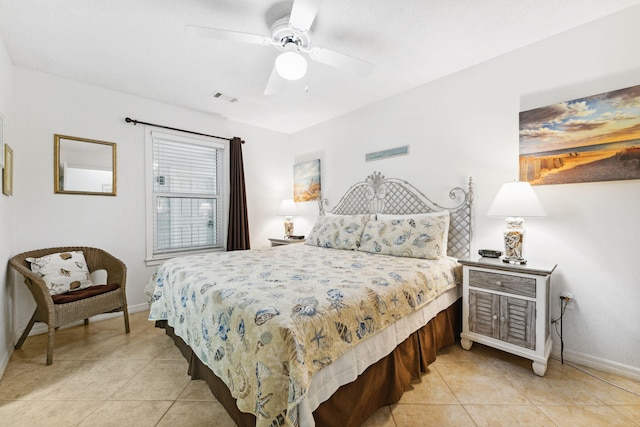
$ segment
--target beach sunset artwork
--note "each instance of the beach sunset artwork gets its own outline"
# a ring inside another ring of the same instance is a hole
[[[320,158],[312,161],[295,164],[293,168],[294,176],[294,202],[302,202],[316,200],[320,199],[321,189],[321,179]]]
[[[520,180],[529,182],[533,185],[562,184],[588,182],[640,179],[640,85],[534,109],[520,113],[520,138],[519,146]]]

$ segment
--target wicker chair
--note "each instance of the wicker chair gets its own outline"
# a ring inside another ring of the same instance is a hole
[[[22,346],[35,322],[45,322],[48,326],[48,344],[46,365],[52,365],[55,331],[60,327],[84,319],[84,324],[88,325],[88,318],[98,314],[122,311],[124,315],[125,331],[129,333],[130,329],[126,296],[126,267],[123,262],[101,249],[88,247],[56,247],[25,252],[14,256],[10,260],[10,265],[25,277],[25,283],[34,297],[37,307],[26,328],[15,346],[16,350]],[[89,271],[106,269],[109,283],[117,283],[119,287],[108,292],[71,302],[59,304],[55,303],[44,280],[37,274],[31,271],[27,258],[38,258],[54,253],[72,251],[82,251],[86,260]]]

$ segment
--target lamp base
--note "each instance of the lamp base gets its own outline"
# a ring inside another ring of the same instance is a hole
[[[284,226],[285,233],[284,238],[290,238],[291,234],[292,236],[294,231],[294,226],[292,221],[290,218],[286,218],[288,219],[285,219]]]
[[[506,219],[506,228],[503,232],[504,246],[505,250],[503,260],[505,263],[518,264],[524,264],[527,262],[523,257],[525,230],[523,225],[524,223],[524,219],[519,217],[510,217]]]

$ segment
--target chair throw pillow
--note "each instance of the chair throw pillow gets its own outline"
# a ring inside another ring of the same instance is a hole
[[[31,263],[31,270],[41,276],[48,287],[51,294],[56,295],[68,292],[87,288],[93,285],[90,279],[90,275],[84,255],[82,251],[72,251],[68,252],[56,253],[37,258],[27,258],[27,261]]]

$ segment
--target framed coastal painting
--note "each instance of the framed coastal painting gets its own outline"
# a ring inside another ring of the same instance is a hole
[[[294,196],[294,202],[301,202],[319,200],[321,192],[321,178],[320,159],[296,164],[293,166]]]
[[[520,165],[520,181],[529,181],[533,185],[539,185],[640,179],[640,85],[542,107],[520,113],[519,161]]]

